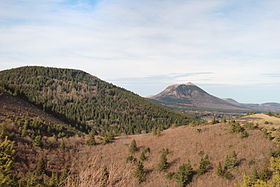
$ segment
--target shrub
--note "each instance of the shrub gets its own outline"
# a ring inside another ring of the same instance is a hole
[[[207,172],[211,163],[210,162],[208,156],[209,155],[205,155],[205,157],[201,158],[199,167],[197,171],[198,176],[199,176]]]
[[[224,172],[221,162],[219,162],[216,172],[217,175],[219,176],[223,176],[224,174]]]
[[[233,179],[233,175],[228,171],[227,170],[224,174],[224,177],[229,180]]]
[[[166,158],[169,151],[167,150],[169,149],[162,149],[162,153],[160,159],[160,161],[158,165],[158,169],[159,171],[163,171],[167,169],[168,167],[168,165],[167,158]]]
[[[143,181],[144,171],[144,167],[142,162],[140,161],[138,161],[138,162],[135,169],[134,173],[134,177],[137,178],[139,184]]]
[[[193,170],[191,166],[189,159],[188,162],[183,164],[180,166],[179,167],[179,171],[175,174],[175,178],[179,186],[180,187],[184,187],[189,183],[192,181],[193,174]]]
[[[249,135],[247,131],[245,130],[241,133],[241,138],[244,139],[242,138],[247,138]]]
[[[136,158],[135,158],[131,155],[127,157],[126,162],[126,163],[131,162],[135,162],[136,160]]]
[[[95,133],[94,130],[91,130],[89,134],[89,138],[86,143],[88,145],[96,145],[95,137]]]
[[[262,168],[259,174],[259,179],[263,181],[267,181],[269,178],[269,172],[267,163],[265,163]]]
[[[133,139],[131,143],[129,148],[129,152],[132,154],[137,151],[136,141]]]
[[[43,158],[42,156],[37,164],[36,168],[36,172],[35,172],[37,176],[43,176],[41,175],[45,174],[46,170],[46,162]]]
[[[167,179],[171,180],[175,174],[174,172],[168,172],[166,176]]]
[[[257,171],[256,167],[254,167],[251,174],[250,178],[253,183],[254,183],[259,179],[259,175]]]

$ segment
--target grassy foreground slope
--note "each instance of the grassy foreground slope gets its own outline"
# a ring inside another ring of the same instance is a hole
[[[178,186],[175,176],[170,180],[165,176],[171,172],[178,172],[179,166],[185,163],[189,160],[194,171],[192,179],[188,186],[206,187],[213,186],[233,186],[237,183],[242,183],[243,179],[242,174],[244,172],[250,175],[254,167],[261,173],[264,163],[270,159],[269,152],[270,148],[275,149],[275,144],[271,141],[264,137],[262,132],[258,129],[252,130],[247,129],[249,136],[242,139],[239,134],[230,133],[231,126],[228,124],[205,125],[196,127],[188,126],[173,128],[161,132],[159,137],[148,134],[133,135],[116,137],[116,140],[112,144],[92,146],[89,150],[87,146],[81,147],[80,151],[72,165],[73,172],[77,178],[77,186],[99,186],[102,182],[102,172],[104,167],[107,167],[109,175],[108,186],[167,186],[174,187]],[[142,151],[149,147],[151,152],[146,154],[146,160],[143,161],[144,168],[143,181],[139,184],[137,178],[134,177],[136,167],[136,163],[125,163],[130,154],[129,147],[133,139],[135,139],[138,150],[131,155],[136,159],[140,160]],[[237,155],[237,166],[228,170],[232,175],[231,180],[216,174],[217,168],[220,162],[224,165],[226,161],[226,156],[231,154],[234,150]],[[196,173],[199,167],[201,159],[207,154],[211,163],[206,173],[200,176]],[[163,148],[168,149],[167,160],[168,166],[166,170],[161,172],[158,169],[158,165]]]
[[[32,103],[38,106],[45,111],[53,114],[60,119],[70,124],[77,129],[86,133],[94,128],[96,134],[101,134],[108,133],[119,134],[123,133],[128,134],[134,134],[144,132],[150,132],[153,127],[159,127],[164,130],[173,124],[184,125],[196,119],[189,116],[183,115],[151,102],[131,92],[108,83],[82,71],[70,69],[65,69],[42,67],[21,67],[0,72],[0,87],[4,90],[14,95],[19,96]]]

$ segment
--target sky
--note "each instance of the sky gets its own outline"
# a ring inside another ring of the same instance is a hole
[[[159,93],[169,85],[191,82],[199,86],[211,94],[223,98],[232,98],[240,102],[249,103],[280,102],[280,19],[280,0],[144,0],[47,0],[0,0],[0,70],[29,65],[48,66],[55,67],[79,69],[94,75],[101,79],[132,91],[141,96],[153,95]]]

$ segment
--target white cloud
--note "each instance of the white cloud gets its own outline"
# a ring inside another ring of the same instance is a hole
[[[55,66],[81,69],[98,76],[103,79],[110,80],[129,77],[145,77],[175,73],[214,72],[210,75],[199,75],[178,79],[178,82],[188,80],[203,84],[235,84],[270,83],[276,84],[280,82],[279,77],[269,77],[262,74],[279,74],[280,65],[279,60],[280,24],[279,1],[270,0],[266,1],[216,0],[197,1],[193,0],[184,1],[180,0],[151,0],[135,1],[131,0],[75,1],[72,4],[62,0],[40,1],[34,0],[23,0],[19,1],[5,0],[0,2],[0,69],[6,69],[12,67],[31,64],[36,65]]]

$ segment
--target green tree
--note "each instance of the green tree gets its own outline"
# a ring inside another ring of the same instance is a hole
[[[162,149],[162,153],[160,157],[160,160],[158,164],[158,169],[159,171],[163,171],[167,169],[168,168],[167,155],[169,151],[167,150],[169,149]]]
[[[160,136],[161,132],[160,128],[157,128],[156,134],[158,138]]]
[[[63,140],[62,140],[60,144],[60,148],[63,149],[65,149],[65,144]]]
[[[207,172],[211,163],[210,162],[207,154],[202,158],[201,158],[199,167],[197,171],[198,176],[199,176]]]
[[[179,167],[179,171],[175,174],[175,178],[179,186],[180,187],[184,187],[189,183],[191,182],[193,175],[193,170],[189,160],[188,161],[188,162],[183,164],[180,166]]]
[[[45,174],[46,170],[46,162],[42,156],[37,164],[36,171],[37,172],[35,172],[37,176],[39,176]]]
[[[254,183],[259,179],[259,175],[257,171],[256,167],[254,167],[251,174],[250,178],[253,183]]]
[[[134,177],[137,178],[137,179],[140,185],[141,182],[143,182],[144,171],[144,167],[142,162],[140,161],[138,161],[136,165],[136,167],[134,173]]]
[[[89,134],[88,140],[87,140],[86,144],[89,145],[96,145],[95,137],[95,133],[94,130],[91,130]]]
[[[217,175],[219,176],[223,176],[224,173],[223,168],[221,162],[219,162],[216,172]]]
[[[259,179],[263,181],[267,181],[269,178],[269,174],[268,165],[269,164],[265,163],[262,168],[259,174]]]
[[[13,186],[15,183],[14,178],[12,173],[14,157],[15,151],[13,147],[14,146],[14,142],[10,142],[12,141],[8,140],[7,135],[3,141],[0,138],[0,186]]]
[[[135,139],[133,139],[130,145],[129,150],[130,154],[132,154],[137,151],[137,148]]]
[[[140,157],[141,162],[142,161],[146,160],[145,151],[142,151]]]

